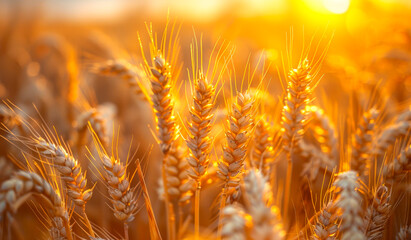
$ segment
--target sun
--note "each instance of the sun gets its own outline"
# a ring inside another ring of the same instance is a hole
[[[348,9],[350,4],[350,0],[324,0],[324,5],[327,10],[333,13],[337,14],[341,14],[345,13]]]

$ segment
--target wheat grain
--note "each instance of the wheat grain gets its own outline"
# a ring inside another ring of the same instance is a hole
[[[353,147],[352,150],[351,169],[357,171],[360,175],[360,176],[364,177],[368,176],[371,162],[371,156],[372,148],[371,150],[372,144],[372,140],[374,136],[375,129],[375,125],[379,112],[376,108],[372,108],[363,114],[361,123],[358,127],[354,137]]]

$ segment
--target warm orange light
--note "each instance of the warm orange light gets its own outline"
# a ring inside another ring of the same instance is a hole
[[[348,9],[350,4],[350,0],[324,0],[324,4],[325,8],[331,12],[336,14],[340,14],[345,13]]]

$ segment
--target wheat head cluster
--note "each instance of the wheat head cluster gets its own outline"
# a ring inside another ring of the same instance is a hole
[[[363,87],[344,80],[339,85],[326,78],[327,50],[332,47],[332,41],[320,44],[311,43],[294,58],[288,44],[281,66],[272,66],[263,54],[255,61],[238,64],[234,45],[221,39],[211,45],[203,44],[202,37],[194,32],[190,46],[180,44],[178,24],[169,24],[157,34],[150,23],[135,39],[141,50],[137,57],[127,58],[106,38],[96,35],[89,42],[89,55],[77,51],[70,42],[53,35],[44,35],[27,47],[14,48],[7,53],[8,68],[0,71],[16,71],[1,79],[7,94],[0,107],[1,134],[0,183],[0,238],[5,239],[108,239],[170,239],[253,239],[258,240],[313,239],[332,240],[411,239],[411,208],[410,195],[411,147],[410,143],[411,117],[410,95],[401,99],[389,98],[397,94],[397,89],[384,88],[383,83]],[[334,100],[328,93],[332,92],[329,88],[339,88]],[[279,87],[273,92],[271,84]]]

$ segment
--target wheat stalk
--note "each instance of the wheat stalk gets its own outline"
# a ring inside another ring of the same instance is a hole
[[[374,136],[375,129],[375,125],[379,112],[376,108],[372,108],[363,114],[361,123],[358,127],[356,132],[354,136],[354,140],[352,150],[351,169],[357,171],[362,178],[368,176],[370,168],[371,160],[371,154],[372,140]]]
[[[366,237],[363,231],[363,220],[364,212],[362,208],[362,198],[361,189],[362,185],[359,178],[357,173],[354,171],[348,171],[339,173],[333,185],[334,189],[334,205],[336,214],[340,215],[342,220],[339,229],[339,234],[342,234],[341,239],[344,240],[353,239],[357,240],[366,239]]]
[[[188,170],[188,174],[197,184],[195,195],[195,234],[198,240],[199,232],[199,212],[201,184],[201,179],[206,173],[210,160],[209,155],[211,148],[212,139],[210,133],[212,126],[214,104],[215,90],[212,84],[209,83],[204,75],[200,72],[198,77],[195,81],[193,100],[194,104],[190,109],[191,120],[188,127],[189,133],[189,137],[187,141],[187,145],[190,152],[186,162],[192,167]]]
[[[372,203],[367,209],[367,211],[364,217],[365,221],[365,233],[368,240],[374,240],[381,239],[383,236],[384,228],[389,216],[391,209],[391,204],[389,203],[390,199],[390,194],[386,186],[380,186],[374,194],[373,198]]]
[[[2,220],[2,216],[6,215],[11,222],[13,220],[13,216],[19,207],[31,194],[35,193],[40,194],[46,198],[52,209],[52,215],[60,219],[64,224],[67,239],[71,240],[72,238],[70,229],[68,221],[68,214],[62,201],[59,195],[48,182],[37,174],[32,172],[19,171],[11,178],[1,184],[0,193],[0,220]]]
[[[292,170],[293,165],[292,160],[292,156],[296,146],[302,138],[304,133],[304,128],[307,122],[307,113],[306,109],[312,100],[312,94],[315,83],[311,74],[311,68],[307,60],[303,60],[296,69],[291,70],[288,75],[286,94],[284,101],[284,106],[282,110],[282,128],[283,148],[287,154],[287,175],[285,185],[283,212],[285,215],[288,210],[288,203],[290,200]]]

